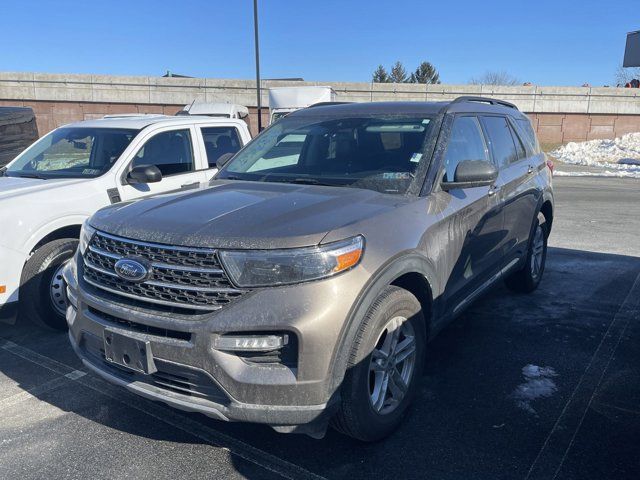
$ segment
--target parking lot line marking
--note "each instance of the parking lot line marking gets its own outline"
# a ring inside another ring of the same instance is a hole
[[[0,400],[0,412],[17,405],[24,401],[34,398],[47,392],[55,389],[70,381],[66,376],[60,376],[32,388],[15,394]]]
[[[73,380],[77,380],[87,374],[87,372],[79,370],[75,370],[75,371],[69,373],[64,376],[67,378]]]
[[[120,387],[116,387],[97,377],[87,376],[86,372],[72,368],[65,364],[7,340],[0,340],[0,348],[10,352],[22,358],[61,375],[60,379],[70,380],[105,396],[117,402],[165,423],[188,434],[192,435],[211,445],[224,450],[244,460],[291,480],[326,480],[325,478],[307,470],[300,466],[276,456],[196,421],[169,408],[146,400]],[[115,394],[108,391],[118,389],[119,393]],[[123,401],[123,397],[127,397],[127,401]]]
[[[620,304],[601,341],[592,356],[578,383],[574,389],[526,475],[525,479],[554,478],[558,476],[572,446],[588,412],[598,389],[621,342],[627,328],[632,319],[638,320],[640,309],[640,272],[622,303]]]

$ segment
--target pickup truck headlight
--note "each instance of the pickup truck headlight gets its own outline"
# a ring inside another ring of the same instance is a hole
[[[82,226],[80,234],[79,246],[80,254],[84,255],[94,234],[95,234],[96,230],[88,224],[88,221],[85,221]]]
[[[247,288],[293,284],[328,277],[350,269],[358,264],[364,251],[364,239],[361,235],[346,240],[315,247],[275,250],[253,250],[219,251],[220,258],[232,280],[237,286]]]

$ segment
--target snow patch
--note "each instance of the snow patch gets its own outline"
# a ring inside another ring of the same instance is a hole
[[[640,132],[635,133],[630,133],[618,138],[612,139],[594,140],[582,142],[571,142],[555,150],[550,154],[560,161],[566,163],[582,165],[593,165],[612,164],[617,165],[620,160],[640,160]]]
[[[531,402],[537,399],[542,398],[550,397],[558,390],[553,378],[558,375],[552,367],[542,367],[529,364],[522,368],[522,373],[526,382],[519,385],[510,396],[514,399],[518,407],[532,414],[537,416],[536,410],[532,407]]]
[[[629,178],[640,178],[640,169],[637,171],[632,171],[618,170],[614,171],[610,170],[604,170],[596,172],[591,171],[566,171],[557,169],[554,173],[554,176],[575,177],[582,177],[586,176],[599,177],[606,177]]]

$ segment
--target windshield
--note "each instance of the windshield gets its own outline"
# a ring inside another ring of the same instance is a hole
[[[61,128],[50,133],[39,140],[6,168],[5,176],[24,177],[48,179],[53,178],[91,178],[99,176],[108,171],[136,135],[139,130],[123,129],[95,128]]]
[[[366,188],[384,193],[405,194],[410,185],[422,157],[423,144],[430,130],[431,118],[386,115],[351,118],[335,118],[292,116],[283,118],[261,134],[250,144],[236,155],[216,178],[225,179],[301,183]]]

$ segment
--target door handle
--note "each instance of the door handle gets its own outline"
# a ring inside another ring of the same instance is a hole
[[[535,168],[531,165],[529,165],[528,168],[527,173],[529,174],[533,173],[534,169]]]
[[[199,184],[200,183],[196,181],[196,182],[189,183],[181,185],[181,189],[189,189],[196,188]]]

